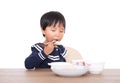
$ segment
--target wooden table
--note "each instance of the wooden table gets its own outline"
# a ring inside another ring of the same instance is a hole
[[[55,75],[50,69],[44,69],[34,70],[18,69],[0,69],[0,83],[120,83],[120,69],[105,69],[102,74],[98,75],[91,74],[87,74],[83,76],[75,77],[64,77]]]

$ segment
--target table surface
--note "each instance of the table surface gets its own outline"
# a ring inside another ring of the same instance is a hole
[[[71,83],[120,83],[120,69],[105,69],[102,73],[102,74],[95,75],[93,74],[89,74],[89,73],[85,75],[76,77],[65,77],[56,75],[49,69],[40,69],[34,70],[18,69],[0,69],[0,83],[68,83],[66,82]]]

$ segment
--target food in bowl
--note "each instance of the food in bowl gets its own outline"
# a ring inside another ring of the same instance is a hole
[[[83,60],[75,59],[76,60],[71,60],[71,63],[75,65],[80,65],[85,66],[89,65]]]
[[[64,62],[53,62],[48,64],[51,66],[51,70],[56,74],[62,76],[79,76],[83,75],[87,73],[88,69],[86,66],[80,66],[79,64],[79,66],[71,64],[72,63]]]

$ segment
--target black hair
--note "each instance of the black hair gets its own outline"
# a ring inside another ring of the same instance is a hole
[[[59,12],[57,11],[50,11],[44,14],[43,15],[40,20],[40,25],[43,31],[44,30],[45,30],[47,26],[49,26],[54,25],[54,26],[58,23],[63,25],[64,29],[66,25],[66,24],[64,16]],[[44,35],[43,34],[43,36],[44,36]]]

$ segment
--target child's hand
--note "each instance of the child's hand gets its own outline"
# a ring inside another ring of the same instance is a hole
[[[48,54],[52,53],[52,51],[53,51],[55,46],[55,42],[53,41],[49,42],[48,41],[45,45],[44,51],[46,55],[50,55]]]

